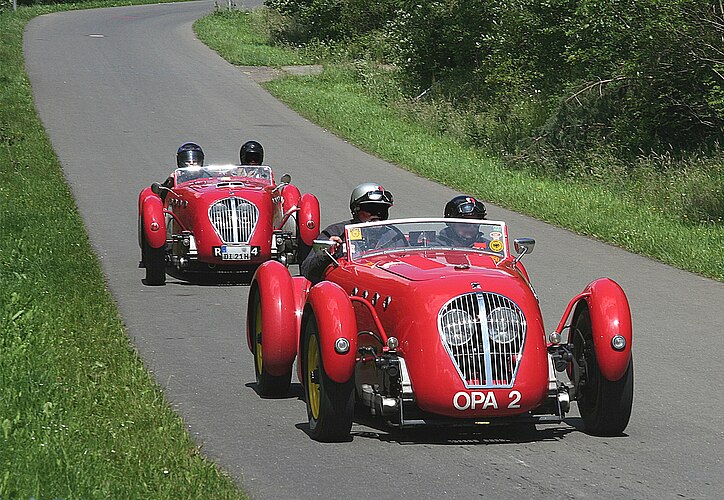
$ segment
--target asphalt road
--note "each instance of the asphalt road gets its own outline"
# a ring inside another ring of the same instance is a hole
[[[724,352],[724,285],[594,241],[490,205],[490,218],[507,220],[513,236],[533,236],[538,244],[526,263],[539,294],[548,331],[556,325],[568,300],[594,278],[610,275],[627,291],[633,312],[636,373],[634,411],[625,437],[595,438],[581,432],[574,412],[569,425],[540,427],[536,435],[522,437],[496,432],[474,436],[425,433],[398,435],[355,424],[351,443],[317,444],[305,434],[306,410],[298,391],[286,400],[261,400],[253,390],[254,370],[243,335],[247,286],[194,286],[172,280],[163,288],[142,286],[136,235],[136,197],[142,187],[164,179],[173,166],[176,147],[191,139],[204,146],[209,162],[234,162],[242,141],[260,139],[277,174],[289,172],[301,190],[315,193],[321,199],[323,224],[346,218],[349,192],[358,182],[378,181],[395,194],[394,216],[439,215],[445,202],[456,193],[368,155],[294,114],[241,72],[194,39],[191,22],[213,9],[212,1],[56,13],[34,19],[25,32],[25,55],[37,108],[63,166],[133,343],[204,451],[258,498],[376,497],[383,498],[467,498],[479,496],[631,498],[720,497],[724,479],[724,365],[719,358]]]

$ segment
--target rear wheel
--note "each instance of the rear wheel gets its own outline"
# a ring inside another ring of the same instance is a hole
[[[354,388],[352,380],[341,384],[330,379],[325,372],[322,356],[318,329],[314,316],[310,314],[305,331],[305,342],[303,354],[303,371],[306,401],[311,437],[317,441],[334,442],[349,440],[351,428],[354,416]]]
[[[578,364],[579,370],[575,370],[578,380],[574,380],[576,387],[576,397],[580,413],[584,423],[586,431],[593,435],[604,436],[612,436],[621,434],[628,424],[631,414],[633,398],[633,360],[631,359],[624,375],[618,381],[611,381],[606,379],[601,372],[595,353],[590,316],[588,309],[583,309],[576,318],[572,327],[573,343],[573,362]]]
[[[255,287],[252,292],[252,306],[250,309],[251,318],[250,332],[252,336],[255,372],[256,376],[257,392],[263,397],[275,398],[287,396],[291,381],[291,370],[287,373],[281,376],[276,376],[269,374],[264,365],[262,350],[263,335],[262,328],[262,305],[260,292],[258,287]]]
[[[163,245],[161,248],[154,248],[150,246],[145,238],[143,238],[143,261],[146,269],[144,284],[151,286],[157,286],[164,285],[166,280],[165,265],[165,249]]]

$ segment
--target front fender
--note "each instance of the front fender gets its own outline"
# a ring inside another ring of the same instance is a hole
[[[250,292],[250,299],[257,290],[260,294],[261,306],[262,356],[265,368],[272,376],[281,376],[289,372],[295,358],[299,332],[299,322],[296,312],[298,307],[295,301],[292,277],[286,267],[278,261],[270,260],[261,265],[257,270],[252,281]],[[254,348],[250,319],[257,311],[252,311],[253,305],[251,299],[247,306],[247,342],[252,353]]]
[[[318,198],[310,193],[305,193],[301,198],[299,202],[299,211],[297,219],[298,223],[298,232],[305,245],[312,246],[314,241],[318,236],[320,231],[320,210]]]
[[[164,246],[166,242],[166,224],[163,209],[163,202],[157,194],[153,193],[149,186],[141,191],[139,198],[139,214],[141,226],[139,232],[139,243],[142,247],[142,238],[144,238],[152,248],[160,248]]]
[[[300,190],[295,186],[291,184],[288,184],[281,189],[282,203],[282,208],[285,215],[289,210],[298,206],[301,195]]]
[[[353,307],[350,299],[346,292],[337,284],[327,281],[323,281],[311,288],[307,301],[307,307],[312,309],[317,323],[320,340],[320,347],[323,365],[328,377],[338,383],[345,383],[352,378],[357,354],[357,325]],[[335,349],[335,341],[340,338],[346,338],[349,343],[349,350],[345,353],[337,353]]]
[[[590,283],[584,290],[584,298],[589,310],[593,335],[595,353],[601,371],[604,377],[612,382],[618,380],[626,373],[631,357],[632,335],[632,322],[629,304],[623,289],[614,281],[608,278],[600,278]],[[613,349],[611,342],[614,335],[622,335],[626,341],[626,347],[620,351]]]

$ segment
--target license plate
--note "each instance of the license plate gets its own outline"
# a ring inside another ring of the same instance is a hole
[[[247,245],[222,245],[219,250],[221,259],[225,261],[240,261],[251,260],[252,255],[258,254],[258,247],[254,247]]]

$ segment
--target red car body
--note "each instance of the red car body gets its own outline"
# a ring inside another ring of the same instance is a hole
[[[519,257],[533,249],[533,239],[516,239],[517,259],[509,251],[506,225],[502,222],[441,219],[410,219],[347,226],[346,252],[327,268],[325,280],[315,285],[271,261],[261,266],[253,279],[248,309],[247,340],[254,355],[258,391],[264,396],[281,396],[288,389],[292,365],[298,355],[298,376],[305,388],[311,437],[324,441],[348,439],[355,400],[387,424],[400,427],[420,425],[479,425],[483,423],[561,422],[573,401],[577,401],[587,430],[595,435],[621,434],[629,421],[633,392],[632,337],[629,305],[623,290],[609,278],[597,279],[571,300],[556,330],[547,336],[536,295]],[[441,234],[454,224],[478,224],[480,238],[473,248],[442,242]],[[370,249],[375,232],[395,228],[394,242]],[[561,342],[564,329],[570,329],[567,342]]]
[[[145,284],[156,285],[165,283],[165,272],[186,279],[201,275],[251,276],[258,266],[271,259],[287,264],[295,262],[303,255],[319,232],[319,203],[313,195],[300,193],[287,176],[282,177],[282,183],[276,184],[270,166],[211,165],[204,167],[191,167],[176,169],[164,186],[156,183],[142,190],[139,196],[139,242],[142,252],[140,266],[146,269]]]

